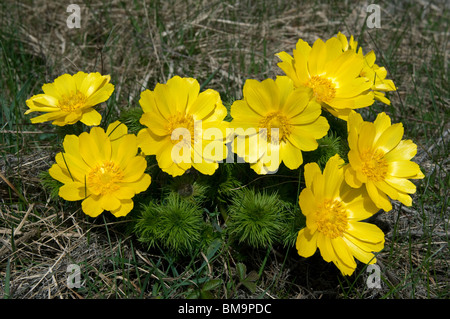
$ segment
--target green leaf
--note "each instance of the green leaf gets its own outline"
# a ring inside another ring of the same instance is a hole
[[[245,264],[241,263],[237,263],[239,264],[236,264],[236,269],[240,282],[243,282],[245,280],[246,274],[247,269],[246,268]]]
[[[257,281],[259,278],[259,276],[257,272],[255,271],[251,271],[247,276],[245,279],[245,281]]]
[[[200,293],[200,299],[213,299],[214,297],[212,293],[208,291],[203,291],[203,289]]]
[[[256,290],[256,284],[253,282],[249,281],[245,281],[241,283],[252,293],[254,293]]]
[[[203,285],[202,290],[203,291],[208,291],[213,290],[217,288],[223,283],[222,279],[213,279],[209,281],[208,281]]]
[[[207,260],[210,261],[217,251],[221,246],[222,245],[222,241],[219,239],[217,238],[212,241],[207,250],[206,255]]]
[[[186,296],[187,299],[197,299],[199,298],[201,294],[200,291],[197,290],[193,290],[189,292],[188,293]]]

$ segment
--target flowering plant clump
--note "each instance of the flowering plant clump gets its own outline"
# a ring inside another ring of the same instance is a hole
[[[161,169],[173,176],[181,175],[192,166],[203,174],[212,175],[218,167],[218,162],[223,160],[227,156],[224,134],[227,123],[223,121],[228,112],[222,103],[219,93],[210,89],[200,93],[200,86],[197,80],[190,78],[183,78],[175,76],[163,84],[157,84],[154,91],[146,90],[141,94],[140,104],[144,113],[139,121],[148,128],[141,130],[138,134],[138,144],[146,155],[155,155]],[[206,134],[207,129],[212,134]]]
[[[55,79],[53,83],[44,84],[42,88],[45,93],[36,95],[27,100],[26,103],[29,108],[25,113],[26,114],[33,112],[44,112],[45,114],[39,116],[31,119],[31,123],[39,123],[53,120],[52,124],[62,126],[75,123],[79,121],[88,126],[95,126],[100,124],[102,116],[93,107],[109,99],[115,87],[110,83],[110,75],[103,76],[99,73],[91,73],[87,74],[81,71],[74,75],[64,74]]]
[[[365,121],[357,110],[379,102],[391,104],[385,93],[397,90],[385,68],[376,64],[373,50],[364,55],[354,38],[339,34],[326,40],[317,39],[312,46],[299,38],[292,56],[283,50],[276,54],[281,60],[278,65],[285,75],[263,80],[246,79],[241,98],[225,106],[219,93],[211,88],[201,91],[199,82],[195,78],[175,76],[141,93],[139,106],[124,115],[131,127],[117,120],[100,128],[101,115],[92,107],[107,100],[114,90],[109,77],[94,73],[64,74],[43,87],[44,94],[35,95],[26,102],[29,108],[25,113],[40,112],[46,113],[30,120],[34,123],[50,121],[59,126],[80,122],[93,128],[78,134],[65,134],[62,147],[49,171],[50,176],[58,182],[58,196],[68,201],[81,201],[81,210],[93,218],[108,210],[116,217],[129,216],[138,241],[152,249],[166,249],[175,254],[189,254],[203,249],[207,244],[228,240],[239,249],[271,247],[277,243],[296,248],[299,256],[310,257],[318,250],[325,261],[334,263],[343,275],[352,275],[357,268],[357,261],[367,264],[373,264],[385,243],[383,231],[366,220],[381,210],[390,211],[395,200],[410,207],[417,187],[409,180],[424,178],[419,165],[413,162],[418,147],[410,140],[403,140],[404,129],[402,123],[393,124],[386,112],[379,113],[374,122]]]
[[[109,125],[106,133],[101,127],[93,127],[89,133],[85,132],[79,136],[71,135],[66,136],[63,143],[64,151],[57,154],[55,159],[56,163],[48,170],[51,176],[64,184],[59,190],[59,196],[68,201],[75,201],[82,200],[82,209],[84,213],[94,218],[106,210],[118,217],[127,215],[133,207],[132,199],[135,194],[145,191],[151,183],[151,177],[144,173],[147,163],[143,156],[137,154],[138,149],[135,135],[127,133],[127,127],[119,122],[115,122]]]
[[[330,127],[327,121],[321,114],[321,109],[319,104],[311,98],[312,92],[310,88],[294,90],[293,81],[287,77],[281,76],[275,80],[267,79],[261,82],[254,80],[247,80],[244,85],[243,92],[244,99],[235,101],[231,107],[230,113],[233,119],[230,124],[235,130],[235,139],[232,145],[233,151],[250,163],[253,170],[260,174],[277,171],[281,162],[291,169],[297,169],[303,162],[302,151],[309,151],[314,150],[319,146],[316,140],[325,136]]]
[[[368,79],[372,84],[371,89],[374,93],[374,98],[379,101],[388,105],[390,105],[390,100],[385,97],[385,92],[391,91],[395,91],[396,89],[394,82],[390,79],[386,79],[387,74],[387,70],[383,67],[378,66],[375,62],[376,58],[374,51],[371,51],[364,56],[364,65],[359,75]],[[362,56],[363,54],[361,46],[357,51],[357,43],[352,36],[348,40],[346,36],[339,32],[336,37],[342,43],[342,47],[343,51],[351,50]]]
[[[408,179],[421,179],[425,177],[420,169],[419,165],[411,161],[417,151],[417,146],[410,140],[402,140],[404,129],[401,123],[391,125],[391,120],[384,112],[379,114],[373,123],[364,121],[359,113],[354,112],[349,116],[348,127],[348,141],[350,149],[348,154],[349,162],[346,167],[345,181],[351,186],[359,189],[364,184],[372,201],[380,208],[386,211],[390,211],[392,206],[388,197],[398,201],[407,206],[412,206],[412,200],[410,194],[416,193],[416,186]]]
[[[332,37],[325,42],[318,38],[314,43],[312,47],[306,42],[300,39],[297,43],[292,56],[283,51],[276,55],[283,61],[278,63],[278,66],[293,80],[296,87],[309,87],[313,89],[315,100],[319,103],[328,111],[339,118],[346,119],[351,110],[369,106],[374,103],[374,94],[370,89],[372,85],[369,79],[360,75],[364,67],[365,62],[363,56],[358,54],[353,50],[344,51],[342,44],[336,37]]]
[[[353,189],[345,184],[344,175],[343,160],[337,154],[327,161],[323,174],[316,163],[306,163],[304,172],[306,187],[299,196],[299,202],[302,212],[306,217],[306,227],[299,232],[296,245],[298,252],[301,256],[308,257],[312,255],[318,247],[325,261],[332,262],[346,275],[352,274],[356,267],[354,257],[365,263],[372,263],[376,261],[373,252],[379,252],[384,246],[384,234],[378,227],[361,221],[371,216],[379,210],[371,201],[364,189]]]

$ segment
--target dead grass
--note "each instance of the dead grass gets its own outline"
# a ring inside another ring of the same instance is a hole
[[[315,257],[307,260],[294,257],[296,252],[274,251],[270,253],[256,292],[252,295],[244,289],[233,295],[241,297],[286,298],[381,298],[435,298],[448,297],[449,272],[448,237],[448,120],[448,82],[441,70],[448,70],[448,11],[443,2],[420,1],[413,5],[406,1],[382,2],[382,31],[364,29],[365,4],[311,1],[302,4],[291,1],[262,1],[257,6],[251,1],[145,1],[126,2],[115,0],[81,5],[82,28],[76,29],[66,28],[66,4],[55,1],[36,0],[2,4],[1,22],[3,30],[16,30],[15,40],[27,54],[44,61],[43,74],[24,75],[43,79],[29,90],[36,95],[42,83],[50,82],[58,75],[82,70],[109,73],[115,86],[113,107],[118,114],[125,108],[138,106],[139,93],[176,75],[193,77],[219,91],[227,102],[240,97],[243,84],[247,78],[263,79],[281,74],[276,68],[274,53],[284,50],[291,52],[299,37],[311,43],[318,37],[327,38],[341,31],[358,37],[366,53],[373,48],[398,87],[397,93],[391,95],[392,107],[377,106],[377,111],[384,110],[403,122],[419,146],[418,161],[429,178],[419,187],[413,208],[397,206],[393,212],[381,214],[376,221],[386,232],[386,248],[378,257],[383,277],[382,289],[366,289],[364,269],[359,277],[348,280],[339,279],[334,268]],[[57,148],[53,140],[43,138],[48,125],[41,125],[32,135],[26,132],[34,129],[25,122],[16,130],[1,133],[16,135],[17,145],[1,145],[0,169],[5,178],[25,197],[25,203],[4,181],[0,181],[0,273],[7,280],[1,281],[0,294],[8,293],[13,298],[108,298],[161,296],[176,298],[185,296],[180,282],[193,282],[192,274],[182,269],[178,276],[169,271],[173,265],[164,256],[144,250],[132,239],[114,231],[122,226],[111,220],[90,220],[74,205],[51,200],[38,179],[38,172],[49,169]],[[67,264],[83,264],[86,291],[67,288]],[[222,266],[226,278],[231,280],[235,260],[230,256],[220,256],[212,266],[211,279]],[[258,270],[266,252],[256,254],[248,262]],[[216,297],[229,297],[224,288]]]

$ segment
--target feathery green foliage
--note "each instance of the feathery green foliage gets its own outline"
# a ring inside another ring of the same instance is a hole
[[[347,161],[348,146],[345,139],[344,141],[342,138],[332,131],[330,131],[327,135],[318,141],[319,147],[314,153],[314,157],[316,157],[316,161],[319,166],[323,169],[329,158],[337,154],[343,159]]]
[[[136,232],[140,241],[147,244],[149,248],[158,246],[176,254],[186,254],[192,252],[202,240],[201,234],[205,227],[205,225],[202,214],[202,209],[194,203],[184,200],[177,194],[171,193],[159,204],[151,202],[143,207],[141,214],[135,226]]]
[[[39,173],[39,179],[43,187],[47,191],[49,195],[52,200],[57,200],[59,197],[58,192],[59,194],[59,189],[63,184],[60,182],[51,177],[48,170],[46,170]]]
[[[255,248],[259,248],[271,246],[279,241],[279,236],[285,224],[284,223],[286,217],[287,205],[279,199],[276,193],[257,192],[251,189],[242,189],[237,193],[229,207],[229,220],[227,223],[227,230],[232,238],[236,240],[240,243],[244,243]]]
[[[124,123],[128,128],[128,132],[131,134],[136,134],[142,129],[146,127],[144,126],[139,122],[143,112],[142,108],[138,107],[132,107],[134,108],[130,108],[122,110],[121,112],[118,120],[122,123]]]

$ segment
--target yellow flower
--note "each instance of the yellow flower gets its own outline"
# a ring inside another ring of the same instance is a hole
[[[138,145],[146,155],[155,155],[159,167],[164,171],[173,176],[179,176],[192,167],[204,174],[212,175],[218,167],[218,163],[228,156],[225,143],[227,122],[222,121],[228,113],[221,101],[220,94],[210,88],[200,93],[200,86],[197,80],[190,78],[182,78],[176,75],[164,84],[158,83],[153,91],[147,90],[141,93],[141,98],[139,102],[144,112],[140,120],[147,128],[141,130],[138,134]]]
[[[303,163],[302,151],[310,151],[315,149],[319,146],[316,140],[326,135],[329,125],[326,119],[321,116],[321,107],[316,101],[311,100],[312,90],[308,88],[294,89],[293,81],[285,76],[279,76],[276,80],[268,79],[261,82],[251,79],[246,81],[243,88],[243,99],[235,101],[231,107],[231,115],[233,119],[230,124],[234,131],[236,137],[232,146],[233,151],[247,162],[251,163],[251,168],[259,174],[264,174],[276,172],[282,160],[289,169],[296,169]]]
[[[285,73],[289,77],[293,80],[296,87],[306,86],[312,88],[314,92],[314,96],[317,102],[321,103],[324,108],[334,115],[345,120],[352,109],[361,108],[374,104],[374,93],[370,91],[371,85],[367,78],[359,76],[364,66],[364,60],[362,56],[355,53],[353,50],[343,51],[341,43],[335,36],[324,42],[320,39],[316,40],[312,47],[307,43],[300,39],[297,43],[292,56],[284,51],[276,54],[282,61],[277,64]]]
[[[79,121],[89,126],[99,125],[101,121],[101,116],[93,107],[107,100],[114,90],[114,86],[110,82],[110,75],[103,76],[98,73],[91,73],[87,74],[81,71],[74,75],[64,74],[55,79],[53,83],[44,84],[42,88],[45,94],[35,95],[25,102],[29,108],[25,113],[26,114],[33,112],[44,112],[45,114],[30,119],[32,123],[39,123],[47,121],[53,121],[52,124],[62,126],[69,124],[73,124]]]
[[[325,261],[334,263],[344,275],[351,275],[356,267],[355,257],[360,261],[367,264],[376,263],[374,252],[379,252],[384,246],[384,234],[377,226],[361,221],[373,215],[378,210],[368,196],[364,189],[354,189],[345,184],[343,167],[344,161],[336,154],[328,161],[322,175],[319,166],[315,163],[306,164],[304,173],[306,186],[302,191],[299,197],[299,204],[303,213],[306,217],[306,227],[299,231],[296,244],[298,254],[304,257],[311,257],[319,247],[321,255]]]
[[[51,176],[64,184],[59,190],[59,196],[68,201],[75,201],[82,200],[82,211],[92,217],[96,217],[105,210],[109,211],[117,217],[128,215],[133,207],[132,197],[136,194],[145,191],[151,183],[150,175],[144,173],[147,163],[144,157],[137,154],[138,148],[135,134],[127,134],[127,126],[117,121],[109,125],[106,133],[101,127],[95,127],[91,129],[90,133],[84,132],[78,136],[67,134],[63,142],[64,151],[57,154],[55,159],[56,163],[48,170]]]
[[[391,125],[391,120],[384,112],[379,114],[373,123],[364,121],[359,113],[351,112],[348,121],[348,142],[350,150],[348,154],[349,163],[345,173],[346,182],[352,187],[359,188],[364,184],[370,197],[378,207],[389,212],[392,208],[389,198],[399,201],[408,206],[412,206],[412,198],[408,195],[416,192],[416,186],[409,179],[422,179],[424,176],[418,164],[410,161],[417,154],[417,146],[410,140],[402,140],[404,129],[401,123]]]
[[[388,105],[390,105],[390,100],[385,97],[385,92],[390,91],[395,91],[396,89],[395,85],[392,80],[386,79],[387,73],[386,69],[375,64],[376,56],[373,50],[364,56],[364,66],[360,72],[360,76],[368,79],[372,84],[371,90],[374,92],[374,98],[379,101]],[[346,36],[339,32],[336,37],[341,41],[343,47],[343,51],[352,50],[362,56],[362,48],[357,49],[357,42],[355,42],[352,35],[348,41]]]

